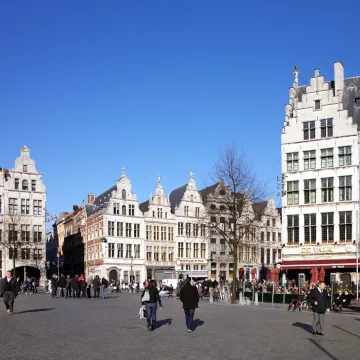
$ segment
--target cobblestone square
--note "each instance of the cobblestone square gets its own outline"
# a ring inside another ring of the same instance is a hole
[[[19,295],[16,301],[14,316],[8,316],[3,306],[0,316],[3,331],[3,339],[1,343],[1,359],[37,360],[42,359],[100,359],[109,358],[129,360],[142,358],[163,359],[307,359],[356,359],[360,352],[360,317],[355,313],[351,315],[339,314],[330,314],[325,317],[325,337],[313,337],[308,331],[311,325],[312,313],[289,313],[281,307],[261,306],[247,306],[220,304],[212,305],[202,300],[195,314],[197,328],[191,335],[187,333],[180,301],[176,299],[163,299],[163,311],[158,311],[158,328],[149,334],[145,326],[145,320],[141,320],[137,317],[140,304],[140,295],[124,293],[113,295],[107,300],[97,299],[54,299],[42,292],[31,296]]]

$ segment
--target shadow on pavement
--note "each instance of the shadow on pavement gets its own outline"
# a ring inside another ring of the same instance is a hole
[[[166,319],[157,321],[156,326],[158,328],[162,327],[162,326],[166,325],[170,326],[172,322],[172,319],[170,318],[168,319]]]
[[[344,329],[339,326],[335,325],[332,325],[333,327],[343,331],[347,333],[360,339],[360,336],[349,331]]]
[[[193,322],[193,330],[196,330],[196,328],[203,325],[204,323],[204,321],[197,319],[196,318]]]
[[[301,328],[310,333],[312,333],[312,326],[308,324],[299,322],[295,322],[297,323],[292,324],[292,326]]]
[[[334,360],[339,360],[338,358],[334,356],[321,345],[316,341],[313,339],[309,339],[310,343],[311,342],[322,351],[331,359]]]
[[[35,309],[23,311],[18,312],[14,312],[14,315],[17,314],[31,313],[40,312],[49,311],[54,309],[56,308],[45,308],[41,309]]]

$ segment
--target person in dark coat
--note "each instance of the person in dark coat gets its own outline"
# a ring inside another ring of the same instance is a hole
[[[75,298],[77,294],[75,293],[77,293],[78,285],[78,275],[75,275],[75,277],[71,279],[71,287],[72,291],[71,289],[73,296],[73,298]]]
[[[182,288],[180,292],[180,299],[183,304],[183,308],[185,313],[186,323],[188,331],[190,334],[192,331],[193,319],[194,317],[195,309],[198,308],[199,296],[199,294],[196,288],[196,287],[191,285],[190,279],[186,279],[185,285]]]
[[[67,275],[66,280],[66,298],[69,298],[67,297],[71,298],[71,279],[70,275]]]
[[[325,289],[325,283],[321,282],[318,286],[311,290],[310,294],[313,314],[313,326],[312,324],[313,329],[312,334],[315,335],[323,335],[324,321],[324,316],[326,311],[330,311],[329,301],[327,292]]]
[[[100,291],[101,283],[100,279],[98,275],[97,274],[93,282],[94,292],[94,299],[97,298],[99,299],[100,295]]]
[[[51,279],[52,295],[52,297],[55,297],[56,296],[57,286],[57,278],[56,274],[53,274],[52,278]]]
[[[153,331],[156,327],[156,320],[157,304],[158,302],[161,310],[162,308],[162,304],[158,289],[157,288],[155,280],[151,280],[148,285],[146,289],[145,288],[141,296],[142,302],[146,307],[147,322],[148,328],[149,331]],[[148,298],[148,300],[144,299]]]
[[[5,278],[1,279],[0,284],[0,294],[3,298],[3,301],[5,305],[7,311],[9,315],[13,314],[14,301],[18,294],[17,286],[17,282],[15,277],[12,277],[11,271],[7,271],[7,274]]]
[[[61,275],[60,279],[58,281],[57,288],[58,286],[58,291],[57,296],[58,298],[63,297],[64,297],[64,290],[66,286],[66,281],[64,277],[64,275]]]

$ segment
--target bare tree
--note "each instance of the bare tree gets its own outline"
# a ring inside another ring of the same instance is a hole
[[[237,275],[240,249],[254,244],[259,243],[259,229],[264,227],[260,219],[264,213],[266,206],[262,206],[265,202],[267,195],[267,183],[259,179],[255,174],[250,163],[247,160],[243,153],[238,151],[235,144],[227,147],[219,153],[218,159],[215,164],[214,177],[219,184],[215,191],[208,196],[207,200],[209,216],[209,231],[210,235],[218,234],[226,243],[233,261],[232,304],[236,303]],[[253,206],[255,203],[261,206]]]
[[[9,251],[9,257],[12,259],[13,265],[12,273],[15,277],[16,262],[17,258],[21,256],[21,262],[25,264],[29,263],[30,257],[30,226],[28,223],[26,216],[18,214],[17,212],[13,212],[4,215],[3,219],[4,227],[2,234],[0,234],[0,244],[3,249]]]

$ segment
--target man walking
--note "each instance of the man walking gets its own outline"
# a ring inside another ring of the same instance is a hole
[[[94,299],[97,298],[99,298],[100,294],[100,291],[101,283],[100,279],[98,275],[97,274],[93,282],[94,292]]]
[[[57,286],[57,281],[58,281],[56,273],[55,275],[54,273],[51,279],[51,285],[52,293],[52,297],[55,297],[56,296]]]
[[[13,311],[14,301],[18,294],[16,278],[12,276],[11,271],[7,271],[6,278],[5,278],[1,280],[0,289],[0,293],[3,297],[3,300],[7,311],[9,315],[13,315]]]
[[[313,314],[313,326],[312,324],[313,329],[312,334],[315,335],[319,335],[323,336],[324,320],[324,316],[326,311],[330,312],[330,309],[327,290],[326,292],[325,287],[325,283],[321,282],[318,286],[311,290],[310,294],[312,306]]]
[[[58,291],[57,296],[58,298],[63,297],[64,297],[64,290],[66,286],[66,282],[64,276],[65,275],[61,275],[60,279],[58,281],[57,288],[58,286]]]
[[[67,275],[66,282],[66,298],[71,298],[71,279],[70,275]]]
[[[75,298],[77,294],[78,282],[78,275],[75,275],[75,277],[71,279],[71,287],[72,291],[71,289],[73,296],[73,298]]]
[[[183,304],[188,332],[191,333],[193,329],[193,320],[194,316],[195,308],[198,308],[199,296],[198,289],[197,291],[196,287],[191,285],[191,283],[190,278],[186,278],[185,285],[181,288],[180,293],[180,299]]]

